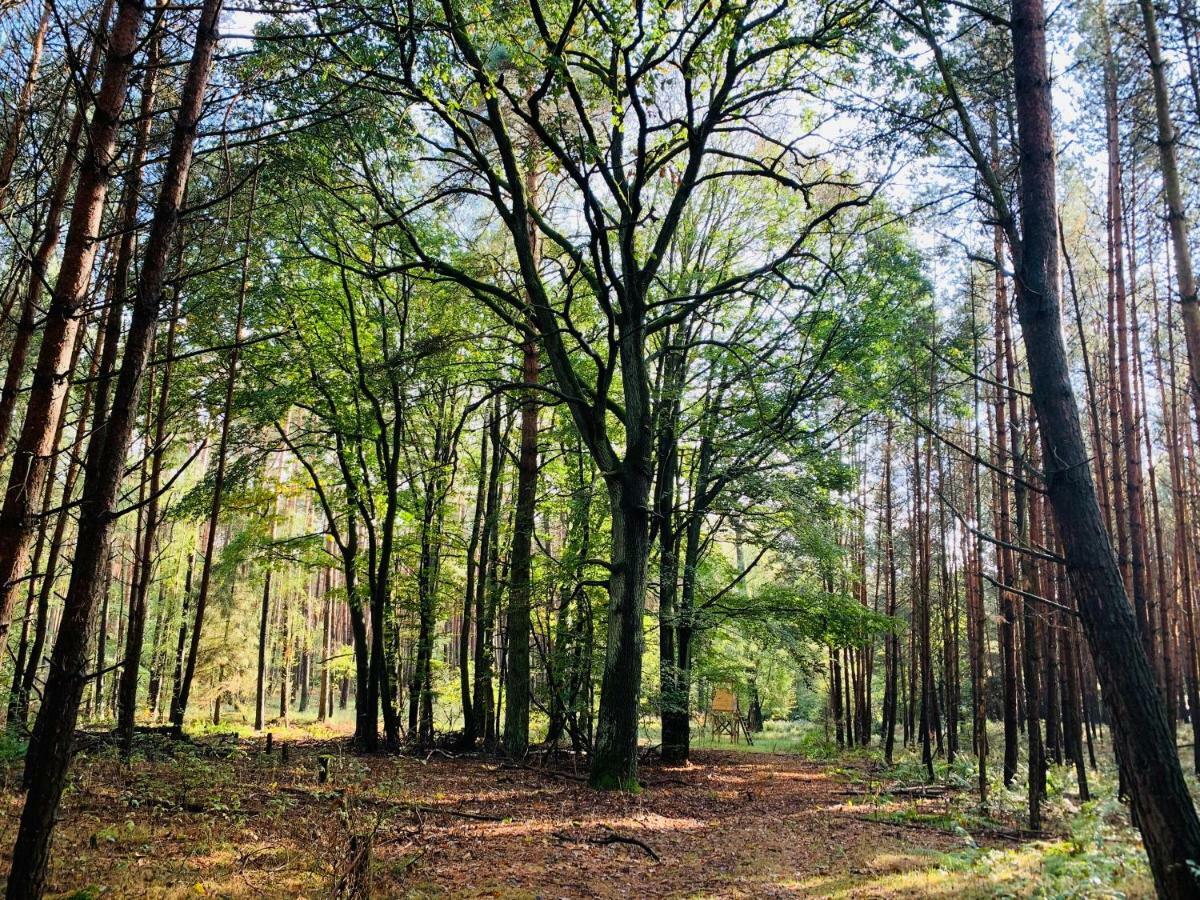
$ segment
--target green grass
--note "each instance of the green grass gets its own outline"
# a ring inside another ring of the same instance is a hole
[[[690,743],[691,749],[708,750],[733,750],[754,753],[788,753],[813,758],[832,758],[837,755],[836,747],[827,746],[821,727],[812,723],[788,721],[770,721],[765,723],[763,731],[752,735],[753,743],[748,745],[743,734],[738,742],[731,741],[727,734],[715,738],[708,729],[703,730],[694,722]],[[642,744],[649,746],[658,745],[661,741],[661,730],[657,720],[643,723],[640,734]]]

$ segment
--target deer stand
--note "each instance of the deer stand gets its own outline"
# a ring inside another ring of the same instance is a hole
[[[740,708],[739,700],[736,692],[726,688],[716,688],[713,693],[706,715],[705,727],[709,728],[714,739],[718,739],[723,734],[728,735],[731,742],[738,743],[743,735],[748,745],[753,745],[752,733]]]

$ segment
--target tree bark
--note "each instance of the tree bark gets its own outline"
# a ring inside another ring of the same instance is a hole
[[[1042,0],[1012,0],[1012,27],[1019,152],[1021,241],[1017,302],[1027,353],[1033,402],[1041,432],[1047,489],[1086,635],[1113,719],[1113,731],[1160,897],[1194,897],[1199,887],[1188,861],[1200,860],[1200,822],[1182,774],[1172,735],[1104,527],[1092,480],[1059,321],[1056,188],[1051,96],[1045,37],[1045,15]]]
[[[885,435],[883,480],[884,506],[883,539],[885,543],[886,591],[885,612],[893,621],[897,615],[897,573],[894,536],[892,471],[893,421],[888,418]],[[889,627],[885,648],[885,688],[883,714],[883,734],[885,763],[892,766],[893,760],[898,701],[898,680],[900,664],[900,642],[897,622]]]
[[[1177,287],[1190,372],[1189,389],[1197,419],[1200,419],[1200,303],[1191,257],[1189,229],[1178,162],[1178,131],[1174,125],[1170,105],[1170,88],[1157,25],[1157,14],[1152,0],[1138,0],[1146,36],[1146,47],[1153,87],[1157,129],[1157,143],[1168,212],[1168,222],[1175,263]]]
[[[40,582],[30,580],[25,619],[22,629],[21,651],[14,667],[13,684],[6,719],[9,729],[22,730],[26,727],[29,702],[40,666],[48,628],[49,601],[57,573],[58,560],[61,553],[66,527],[70,518],[70,504],[81,463],[79,452],[70,452],[58,510]],[[38,546],[35,550],[32,571],[36,575],[46,532],[45,524],[50,510],[58,458],[57,451],[47,477],[43,506],[42,526],[39,530]],[[81,433],[87,423],[92,391],[90,379],[83,392],[80,415],[76,423],[76,434]],[[90,365],[90,375],[95,373],[103,337],[98,331]],[[64,415],[60,420],[54,443],[56,450],[60,447],[65,421]],[[82,348],[84,332],[82,328],[76,342],[76,357]],[[27,647],[25,641],[31,618],[33,622],[33,636]],[[77,360],[71,363],[73,370]]]
[[[499,580],[499,527],[501,492],[500,484],[505,455],[501,433],[501,411],[497,397],[490,414],[489,431],[492,454],[491,467],[488,478],[484,525],[480,554],[481,568],[476,599],[473,715],[475,736],[487,746],[493,741],[489,724],[492,720],[494,708],[493,676],[494,672],[493,627],[491,596],[495,594]]]
[[[995,527],[1002,544],[1012,545],[1010,490],[1008,474],[1008,456],[1009,428],[1007,421],[1008,399],[1005,393],[1010,390],[1007,361],[1010,356],[1006,322],[1009,314],[1006,276],[998,270],[995,275],[995,378],[996,384],[993,443],[999,475],[996,479],[994,514]],[[1015,601],[1009,591],[1000,591],[999,602],[1002,619],[999,625],[999,637],[1003,691],[1004,751],[1003,776],[1005,785],[1009,787],[1016,776],[1019,754],[1017,686],[1016,619]],[[996,550],[1000,580],[1006,588],[1015,582],[1012,553],[1002,545]],[[997,260],[1003,259],[1004,243],[1001,229],[996,226],[993,244]]]
[[[62,158],[48,197],[41,239],[30,259],[26,289],[9,355],[8,365],[0,395],[0,456],[5,455],[21,381],[24,376],[31,341],[36,328],[36,316],[43,288],[47,281],[52,260],[60,239],[60,222],[66,206],[67,197],[80,157],[80,140],[86,125],[87,102],[79,100],[64,141]],[[89,56],[82,75],[82,83],[91,91],[104,48],[103,29],[112,13],[112,0],[105,0],[98,17],[100,30],[89,51]],[[0,583],[0,613],[5,609],[7,589]],[[5,549],[0,542],[0,566],[8,564]],[[81,290],[86,291],[88,271]],[[90,270],[93,260],[89,259],[86,266]],[[8,579],[19,577],[17,572]]]
[[[637,790],[637,750],[642,656],[644,633],[642,618],[645,598],[647,560],[649,555],[649,523],[650,469],[647,452],[646,464],[626,468],[622,476],[609,477],[607,482],[612,512],[610,593],[607,649],[601,685],[601,701],[598,713],[595,755],[589,775],[589,783],[597,789]]]
[[[663,338],[667,347],[664,356],[658,427],[658,468],[654,498],[659,550],[659,662],[661,709],[661,759],[668,764],[680,764],[687,760],[689,749],[688,697],[682,687],[688,684],[686,674],[679,669],[677,639],[680,625],[677,607],[679,572],[679,538],[676,511],[676,484],[679,466],[678,441],[678,424],[681,398],[680,394],[685,365],[683,350],[673,345],[669,333]]]
[[[503,743],[505,752],[516,759],[523,756],[529,744],[531,598],[532,594],[532,551],[535,523],[538,474],[538,421],[539,405],[536,391],[539,378],[538,348],[532,333],[527,333],[522,344],[522,382],[525,387],[520,410],[520,441],[518,461],[518,479],[510,560],[510,589],[507,619],[506,690],[507,694]]]
[[[179,313],[179,295],[177,290],[174,295],[165,351],[166,360],[155,415],[154,437],[151,451],[150,494],[140,548],[139,576],[133,588],[129,629],[118,691],[118,730],[127,754],[131,751],[136,709],[137,688],[144,633],[146,609],[152,580],[156,536],[160,520],[160,495],[162,491],[162,473],[166,449],[166,427]],[[141,184],[141,170],[145,158],[155,100],[157,73],[159,67],[161,31],[155,28],[147,55],[147,65],[140,106],[140,120],[127,179],[122,240],[118,262],[119,269],[122,255],[127,259],[131,256]],[[120,305],[121,298],[118,294],[112,300]]]
[[[51,1],[44,2],[38,25],[30,41],[29,50],[30,55],[25,77],[12,114],[12,122],[0,156],[0,213],[6,208],[11,195],[11,180],[13,167],[19,150],[30,111],[34,91],[37,81],[45,39],[53,7]]]
[[[1133,404],[1133,378],[1130,357],[1130,321],[1125,269],[1125,225],[1115,65],[1105,22],[1105,82],[1108,170],[1108,219],[1110,266],[1110,286],[1115,316],[1117,375],[1117,409],[1120,421],[1120,444],[1124,450],[1124,496],[1128,518],[1129,557],[1134,606],[1147,655],[1154,659],[1154,650],[1149,614],[1150,594],[1146,573],[1147,559],[1145,517],[1145,498],[1142,474],[1141,445]]]
[[[72,574],[45,690],[27,756],[35,765],[26,774],[29,786],[14,849],[7,893],[9,900],[39,897],[44,889],[52,826],[65,782],[83,682],[83,670],[89,624],[109,547],[124,465],[132,435],[140,388],[160,308],[168,255],[175,233],[192,157],[197,125],[216,45],[221,0],[206,0],[202,9],[194,49],[182,89],[178,113],[149,236],[143,256],[140,279],[121,370],[107,423],[104,447],[94,478],[91,471],[85,478]],[[141,8],[122,2],[114,28],[105,78],[93,125],[105,122],[105,98],[114,66],[120,66],[121,96],[134,45]],[[110,123],[115,133],[116,115]]]
[[[260,606],[256,686],[255,719],[254,729],[259,732],[263,729],[265,708],[268,632],[271,598],[272,570],[268,564],[264,577]]]
[[[466,577],[459,637],[459,662],[460,692],[464,723],[464,741],[470,747],[477,741],[476,724],[473,708],[469,659],[471,652],[472,621],[478,580],[482,580],[486,565],[479,552],[484,518],[484,509],[488,479],[489,463],[488,428],[486,422],[480,430],[481,440],[476,492],[471,531],[466,554]]]

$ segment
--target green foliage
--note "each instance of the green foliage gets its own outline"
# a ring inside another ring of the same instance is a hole
[[[0,733],[0,765],[10,765],[24,758],[28,742],[23,738],[9,729],[2,729]]]
[[[942,868],[949,873],[974,875],[1008,894],[1058,899],[1133,896],[1150,890],[1148,864],[1137,832],[1128,825],[1126,810],[1112,798],[1083,805],[1068,821],[1068,834],[1062,839],[1034,842],[1014,848],[972,848],[957,852],[946,858]]]

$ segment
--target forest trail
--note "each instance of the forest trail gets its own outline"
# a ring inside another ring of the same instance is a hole
[[[348,756],[342,744],[312,741],[290,743],[283,763],[278,742],[268,755],[261,740],[206,739],[194,745],[173,745],[164,739],[128,769],[107,749],[80,757],[57,834],[49,887],[68,896],[233,897],[328,897],[347,870],[350,833],[373,834],[372,897],[845,897],[963,895],[964,882],[922,873],[939,866],[938,852],[963,847],[965,837],[934,827],[877,820],[889,807],[862,786],[868,770],[823,765],[785,754],[701,751],[687,768],[643,767],[644,790],[640,795],[596,794],[562,768],[557,775],[482,758]],[[8,770],[3,798],[4,830],[11,834],[20,810],[16,768]],[[905,810],[921,803],[932,812],[950,800],[904,798]],[[329,755],[330,782],[318,785],[319,760]]]

